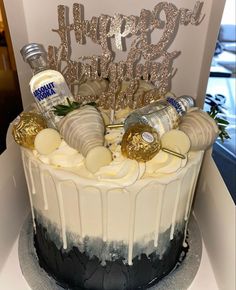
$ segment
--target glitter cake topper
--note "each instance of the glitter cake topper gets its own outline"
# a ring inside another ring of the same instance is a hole
[[[173,69],[173,61],[180,53],[180,51],[169,51],[180,25],[199,25],[205,17],[201,15],[203,2],[196,1],[192,11],[186,8],[178,9],[173,3],[161,2],[154,7],[152,11],[148,10],[142,9],[139,16],[127,16],[120,14],[115,14],[114,16],[104,15],[97,17],[93,16],[90,20],[84,20],[84,16],[83,6],[77,3],[73,4],[73,23],[69,24],[67,7],[63,5],[58,5],[58,21],[59,25],[58,29],[52,29],[59,35],[61,43],[57,48],[53,46],[48,46],[48,60],[51,68],[62,72],[76,99],[80,101],[97,101],[98,105],[106,109],[110,108],[115,109],[123,108],[127,106],[134,108],[143,106],[163,96],[170,90],[171,80],[177,71]],[[101,47],[102,51],[102,55],[94,55],[87,57],[82,56],[75,60],[71,60],[71,50],[70,33],[74,32],[77,44],[86,44],[86,38],[90,38],[93,42]],[[107,91],[98,96],[80,96],[78,93],[78,85],[88,80],[109,79],[109,86]],[[155,85],[155,89],[150,90],[147,94],[133,95],[137,90],[140,79]],[[131,39],[131,44],[125,59],[115,63],[115,49],[125,51],[127,38]],[[154,44],[151,41],[151,35],[155,30],[162,33],[158,42]],[[126,90],[120,92],[121,81],[130,81]]]

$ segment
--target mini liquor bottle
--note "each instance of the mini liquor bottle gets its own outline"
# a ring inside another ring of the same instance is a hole
[[[166,132],[170,130],[178,127],[182,115],[184,115],[189,108],[194,106],[194,101],[192,97],[188,96],[182,96],[177,98],[166,96],[165,98],[151,103],[143,108],[138,109],[134,111],[125,119],[124,123],[125,131],[133,124],[137,123],[142,124],[146,124],[156,129],[160,136],[161,136]]]
[[[33,95],[40,112],[46,119],[49,127],[57,128],[57,122],[62,118],[54,114],[53,110],[54,106],[61,104],[66,104],[68,98],[71,102],[75,101],[66,83],[64,78],[60,72],[53,70],[49,69],[47,65],[46,52],[43,45],[35,43],[31,43],[26,45],[21,49],[21,53],[24,61],[28,63],[32,69],[33,75],[29,83],[31,92]]]

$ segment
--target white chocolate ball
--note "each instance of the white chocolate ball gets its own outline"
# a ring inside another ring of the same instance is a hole
[[[185,154],[189,151],[191,144],[189,137],[182,131],[174,129],[169,131],[168,131],[162,135],[161,140],[162,147],[165,148],[175,151],[176,146],[180,152],[178,153]]]
[[[92,173],[94,173],[98,171],[101,167],[109,164],[112,160],[112,155],[111,151],[107,148],[103,146],[99,146],[92,148],[88,153],[85,159],[85,165],[88,170]]]
[[[34,143],[35,150],[36,149],[40,154],[45,155],[52,153],[52,152],[58,148],[61,143],[61,137],[59,133],[55,129],[49,128],[47,128],[42,130],[36,135]]]

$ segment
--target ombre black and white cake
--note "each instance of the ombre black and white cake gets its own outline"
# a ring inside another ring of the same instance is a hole
[[[113,161],[108,165],[102,167],[94,174],[86,169],[84,157],[76,150],[71,148],[63,141],[55,151],[47,155],[41,155],[37,152],[22,147],[22,156],[28,187],[35,232],[35,246],[40,265],[66,289],[83,289],[116,290],[144,289],[154,284],[175,268],[185,243],[188,219],[190,214],[194,191],[203,155],[202,151],[189,152],[184,160],[161,151],[153,158],[145,163],[132,160],[122,156],[119,142],[123,134],[122,129],[108,129],[105,139],[113,155]]]
[[[120,11],[112,11],[116,7],[104,0],[96,9],[84,0],[89,7],[88,11],[79,3],[73,4],[73,11],[62,5],[58,6],[58,29],[52,29],[61,40],[57,47],[53,44],[48,46],[47,60],[50,70],[41,71],[31,79],[31,91],[41,92],[37,102],[40,116],[26,114],[21,123],[15,127],[15,140],[21,146],[22,158],[28,189],[34,228],[34,243],[40,266],[61,285],[66,289],[113,290],[130,290],[145,289],[156,283],[175,268],[186,245],[187,227],[204,150],[213,144],[219,129],[209,115],[195,108],[192,112],[187,111],[191,106],[185,101],[180,109],[176,104],[175,97],[169,90],[180,91],[171,82],[179,68],[173,62],[182,52],[178,40],[171,46],[180,27],[195,26],[193,31],[197,31],[197,26],[201,24],[203,19],[202,12],[203,2],[197,1],[192,9],[177,7],[172,3],[162,2],[138,11],[123,1]],[[112,128],[107,126],[125,122],[132,110],[143,108],[147,105],[155,106],[148,111],[157,122],[134,124],[138,132],[133,132],[133,142],[129,152],[135,147],[139,153],[144,149],[146,159],[141,160],[129,155],[129,159],[122,147],[124,137],[133,128]],[[62,69],[63,75],[54,99],[44,90],[52,87],[52,77],[58,69]],[[171,102],[156,106],[155,102],[168,96],[173,97]],[[64,101],[54,103],[60,94],[74,111],[67,111]],[[170,147],[163,145],[162,134],[172,132],[166,140],[172,143]],[[36,45],[31,64],[40,65],[35,55],[41,45]],[[66,82],[71,90],[71,100],[67,98]],[[65,114],[56,114],[55,105],[59,106]],[[140,133],[139,128],[143,125],[149,128]],[[32,45],[29,46],[28,55],[32,53]],[[52,123],[51,117],[55,129],[47,128]],[[181,61],[188,65],[187,57]],[[178,145],[185,147],[182,152]],[[46,118],[43,123],[40,117]],[[88,44],[83,50],[82,45]],[[129,10],[133,15],[127,15]],[[90,104],[95,102],[95,108]],[[158,111],[160,115],[155,118]]]

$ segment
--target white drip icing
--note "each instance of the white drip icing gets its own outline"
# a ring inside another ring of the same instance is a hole
[[[186,243],[187,233],[188,225],[188,221],[186,221],[184,231],[184,232],[183,247],[187,247],[187,241]]]
[[[188,225],[189,217],[191,212],[191,208],[193,201],[195,189],[197,182],[197,176],[199,172],[200,168],[200,166],[194,165],[193,169],[193,176],[191,181],[191,185],[192,189],[190,194],[188,196],[188,200],[185,213],[185,219],[186,223],[185,226],[184,235],[183,246],[187,245],[186,244],[186,241]]]
[[[185,215],[185,221],[187,221],[190,213],[190,206],[192,202],[194,193],[197,180],[195,173],[196,175],[196,167],[194,164],[193,172],[192,179],[190,185],[191,183],[191,187],[189,188],[193,188],[192,189],[190,194],[188,194],[188,198],[186,206]]]
[[[185,249],[188,245],[185,240],[185,238],[183,242],[183,246]],[[186,236],[185,235],[185,237],[186,237]]]
[[[195,190],[197,182],[197,180],[196,176],[198,175],[200,168],[200,166],[197,167],[195,164],[194,169],[194,177],[195,175],[194,183],[192,187],[191,193],[191,197],[188,211],[187,219],[189,219],[190,213],[191,215],[191,210],[193,202]]]
[[[54,222],[56,222],[61,231],[61,237],[64,249],[69,248],[70,238],[66,231],[70,229],[70,217],[67,218],[66,213],[68,213],[68,203],[64,202],[63,198],[69,198],[62,184],[65,182],[73,182],[76,188],[77,199],[74,199],[75,203],[72,207],[78,212],[79,224],[77,228],[73,226],[77,235],[85,239],[85,236],[92,236],[95,231],[97,237],[101,238],[108,243],[113,240],[112,232],[109,227],[108,219],[113,218],[118,218],[118,215],[112,216],[108,215],[108,204],[109,192],[105,186],[93,186],[99,193],[101,204],[101,213],[97,217],[102,226],[102,235],[94,224],[94,230],[85,226],[90,222],[83,218],[82,213],[86,209],[81,201],[82,195],[86,190],[86,186],[80,180],[76,181],[67,177],[59,171],[54,175],[54,169],[49,168],[45,165],[41,167],[40,163],[36,162],[27,167],[26,164],[28,158],[31,163],[30,156],[26,155],[23,160],[24,168],[28,185],[32,216],[34,221],[34,214],[33,201],[36,209],[42,212],[51,219],[55,217]],[[171,231],[170,238],[173,236],[176,225],[176,218],[178,214],[181,191],[181,187],[185,187],[185,183],[178,181],[178,187],[177,197],[173,196],[174,208],[173,214],[170,215],[173,217],[164,223],[165,212],[163,212],[163,204],[165,200],[165,194],[171,181],[166,184],[160,184],[157,180],[157,188],[154,182],[150,182],[143,180],[142,184],[142,188],[136,186],[132,191],[125,190],[124,187],[118,187],[129,199],[129,205],[127,204],[127,216],[127,229],[121,233],[122,241],[128,244],[128,264],[132,266],[132,261],[134,253],[134,244],[137,240],[136,239],[140,234],[136,222],[136,210],[139,205],[137,197],[140,193],[146,193],[149,187],[156,191],[157,196],[153,195],[151,202],[158,202],[154,207],[155,212],[154,215],[155,220],[150,231],[152,239],[154,235],[154,246],[157,247],[160,242],[160,228],[167,229],[167,225],[171,226]],[[186,207],[181,207],[182,215],[187,219],[189,215],[196,184],[197,169],[201,167],[192,165],[191,168],[193,177],[186,180],[187,184],[187,188],[193,187],[184,200]],[[47,193],[50,202],[51,181],[50,183],[47,177],[48,173],[54,183],[57,194],[57,201],[53,204],[47,202]],[[44,204],[41,203],[41,196],[32,200],[32,193],[34,186],[34,180],[37,189],[37,193],[43,196],[44,200]],[[48,210],[44,212],[45,206],[45,200]],[[34,172],[34,166],[40,169]],[[42,183],[41,186],[38,186],[37,180]],[[140,231],[145,233],[145,227]],[[58,221],[58,212],[59,214],[59,224]],[[123,228],[119,228],[118,230],[123,230]],[[42,192],[38,191],[42,188]],[[136,233],[136,228],[138,233]]]
[[[104,242],[106,242],[108,238],[108,195],[108,191],[102,192],[99,190],[101,198],[102,208],[102,237]]]
[[[158,246],[158,242],[160,229],[161,221],[162,211],[164,199],[164,194],[166,189],[166,185],[164,186],[163,186],[162,190],[159,195],[159,197],[157,201],[156,219],[155,228],[154,245],[154,247],[156,247]]]
[[[32,194],[36,194],[35,186],[33,178],[32,169],[32,161],[29,159],[28,158],[29,163],[28,161],[29,167],[29,171],[31,183],[32,189]]]
[[[26,167],[25,154],[22,154],[22,156],[23,166],[26,178],[27,186],[28,186],[29,196],[31,211],[31,212],[33,223],[34,230],[36,231],[35,217],[33,205],[32,196],[32,187],[31,189],[29,180],[28,171],[26,169]],[[32,178],[31,181],[31,186],[33,182]],[[30,173],[31,172],[31,168],[29,168]],[[28,160],[29,161],[28,164],[31,162]],[[29,177],[31,178],[31,176]]]
[[[66,222],[64,209],[63,194],[61,188],[61,186],[63,182],[55,181],[56,188],[57,190],[57,194],[58,200],[59,210],[61,225],[61,232],[63,245],[63,249],[67,249],[67,244],[66,227]]]
[[[180,180],[177,180],[179,181],[178,186],[178,188],[175,200],[174,208],[172,216],[171,228],[170,235],[170,240],[172,240],[174,236],[174,232],[176,223],[176,219],[177,211],[179,203],[181,190],[182,186],[182,182],[184,181]]]
[[[77,187],[75,183],[76,191],[77,191],[78,205],[78,210],[79,220],[80,232],[78,231],[80,236],[83,238],[84,238],[83,226],[82,219],[82,208],[81,204],[80,191],[78,187],[78,185]]]
[[[126,193],[129,194],[130,198],[130,208],[129,225],[129,230],[128,247],[128,264],[131,265],[132,265],[133,251],[134,240],[135,222],[136,203],[137,195],[139,194],[134,194],[131,192]]]
[[[46,173],[46,171],[40,171],[40,177],[42,189],[43,196],[44,206],[44,210],[48,210],[48,202],[46,189],[45,184],[45,180],[44,180]]]

